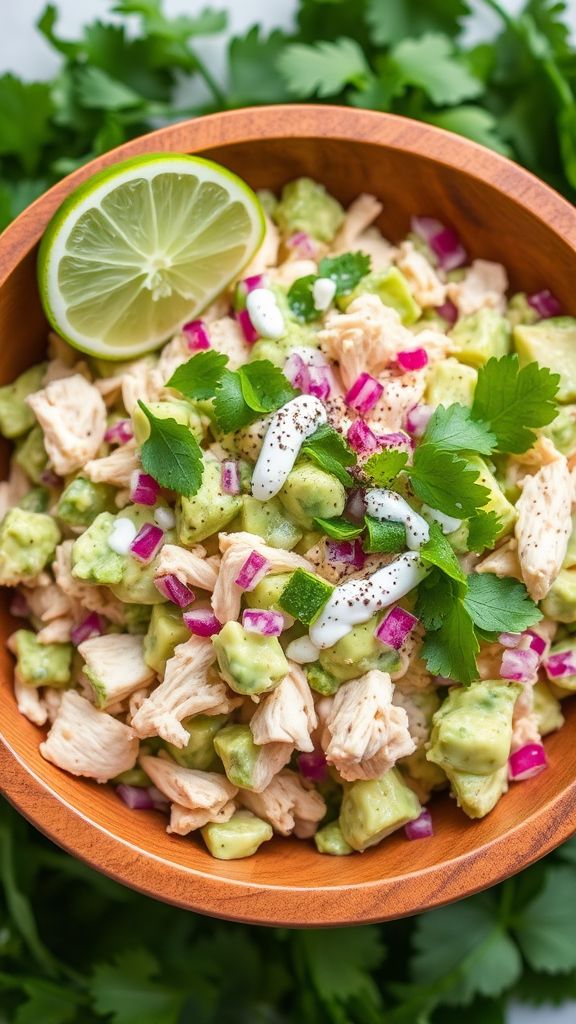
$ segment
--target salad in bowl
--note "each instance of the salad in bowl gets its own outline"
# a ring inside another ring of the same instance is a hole
[[[39,747],[44,758],[73,775],[112,785],[129,808],[164,812],[170,834],[200,834],[213,857],[248,857],[275,834],[313,841],[321,854],[344,855],[368,849],[402,827],[408,840],[433,836],[434,792],[447,789],[469,819],[485,817],[509,789],[549,767],[542,738],[563,726],[561,701],[576,690],[576,537],[572,516],[576,446],[576,326],[549,291],[510,294],[505,266],[468,256],[452,228],[416,211],[404,240],[386,239],[386,212],[376,197],[362,194],[346,209],[318,183],[304,177],[288,183],[280,195],[258,194],[204,160],[189,160],[190,190],[177,204],[165,180],[165,159],[113,168],[88,192],[71,197],[48,231],[40,256],[40,282],[51,323],[47,357],[0,391],[0,431],[15,444],[8,479],[0,485],[0,583],[12,588],[14,691],[20,712],[46,731]],[[141,182],[150,194],[143,216]]]

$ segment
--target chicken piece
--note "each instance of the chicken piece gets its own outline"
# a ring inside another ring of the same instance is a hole
[[[397,255],[398,250],[387,240],[379,229],[375,227],[371,227],[358,236],[356,243],[356,248],[370,257],[371,261],[371,268],[373,272],[386,272],[391,266]]]
[[[517,543],[514,538],[510,538],[498,548],[484,557],[475,567],[475,571],[479,573],[494,573],[498,578],[511,577],[521,580],[522,576],[517,549]]]
[[[295,749],[293,743],[273,742],[260,747],[258,756],[252,772],[252,783],[250,789],[250,793],[261,793],[267,788],[272,780],[289,762]]]
[[[329,741],[325,747],[326,758],[346,781],[377,778],[394,765],[399,759],[412,753],[417,748],[410,734],[408,715],[403,707],[397,707],[392,704],[394,686],[388,673],[372,670],[363,676],[343,684],[334,696],[326,726]]]
[[[39,644],[68,643],[71,639],[71,634],[76,624],[76,620],[70,616],[64,616],[50,622],[37,633],[36,638]]]
[[[48,455],[56,473],[63,476],[83,467],[87,461],[94,458],[103,440],[106,429],[106,408],[99,391],[80,374],[75,374],[67,378],[53,381],[40,391],[28,396],[27,400],[44,432],[44,442]]]
[[[290,663],[290,672],[271,693],[263,698],[250,722],[250,726],[255,743],[261,745],[273,742],[293,743],[298,751],[313,752],[314,745],[310,737],[318,724],[312,695],[306,676],[300,667],[294,663]]]
[[[127,720],[128,724],[132,724],[132,720],[137,712],[149,695],[150,689],[149,687],[141,687],[132,692],[129,697],[128,704]]]
[[[317,335],[322,351],[339,364],[340,372],[344,386],[349,389],[361,372],[367,372],[378,378],[400,350],[414,347],[414,335],[403,326],[396,310],[383,304],[377,295],[362,294],[352,301],[344,314],[334,310],[327,315],[323,328]]]
[[[98,706],[105,708],[122,701],[134,691],[150,684],[155,677],[155,672],[144,661],[144,642],[142,636],[127,634],[105,634],[92,637],[79,644],[78,651],[85,662],[84,673],[92,683]]]
[[[121,385],[123,405],[130,415],[138,403],[138,399],[148,403],[157,400],[162,383],[157,375],[151,377],[151,372],[156,365],[156,360],[150,356],[133,362],[119,377]]]
[[[234,798],[238,790],[223,774],[193,770],[177,764],[168,757],[143,755],[138,762],[159,791],[171,802],[193,811],[207,810],[214,814],[219,811]]]
[[[57,357],[48,361],[42,381],[43,387],[54,381],[69,378],[77,374],[81,375],[90,383],[92,383],[92,376],[88,365],[83,361],[78,361],[71,365],[59,357]]]
[[[125,605],[111,593],[107,587],[88,584],[75,578],[72,573],[71,555],[74,540],[67,540],[57,546],[54,563],[52,567],[56,581],[61,590],[70,598],[73,604],[77,602],[86,609],[97,612],[116,624],[125,624]]]
[[[46,707],[48,722],[53,723],[59,711],[63,695],[65,691],[59,688],[49,687],[45,687],[42,694],[43,700]]]
[[[244,278],[263,273],[268,267],[276,267],[278,263],[279,239],[279,234],[278,229],[269,216],[265,214],[265,234],[261,245],[256,252],[248,266],[244,268],[242,275]]]
[[[8,479],[0,482],[0,520],[4,517],[5,513],[10,509],[18,505],[23,496],[30,490],[30,483],[28,478],[17,462],[12,461],[10,465],[9,475]]]
[[[242,698],[236,699],[230,696],[227,686],[218,676],[209,674],[209,670],[216,656],[210,639],[192,636],[190,640],[176,647],[173,655],[167,663],[163,682],[151,692],[134,715],[131,725],[141,738],[157,735],[180,748],[185,747],[190,736],[180,722],[190,715],[228,713],[241,702]]]
[[[411,409],[422,400],[426,386],[426,374],[422,371],[416,371],[399,375],[389,372],[380,373],[380,381],[384,386],[384,391],[381,397],[365,417],[372,430],[378,433],[395,432],[405,427],[406,418]]]
[[[171,805],[170,821],[166,832],[183,836],[202,827],[209,822],[218,822],[224,823],[230,820],[236,809],[235,801],[231,800],[217,811],[210,809],[200,808],[193,810],[175,803]]]
[[[314,275],[318,275],[318,266],[315,260],[311,259],[289,259],[278,267],[270,271],[269,276],[271,281],[285,288],[289,288],[296,280],[305,276]]]
[[[494,643],[481,643],[479,652],[477,656],[477,662],[479,675],[482,680],[495,679],[499,679],[503,654],[504,652],[502,646],[496,642]]]
[[[50,582],[49,586],[36,588],[26,591],[25,599],[32,614],[44,623],[51,622],[64,616],[70,615],[77,607],[75,602],[55,583]]]
[[[268,574],[288,572],[300,568],[313,571],[311,564],[307,559],[293,552],[271,547],[263,543],[262,538],[246,532],[228,533],[219,534],[219,542],[222,555],[220,569],[212,597],[212,605],[215,616],[222,623],[237,619],[240,611],[242,591],[234,582],[248,556],[255,550],[269,561]]]
[[[446,297],[446,286],[439,278],[434,268],[427,259],[414,245],[409,239],[400,244],[400,251],[396,261],[397,268],[403,273],[407,280],[415,300],[422,308],[442,306]]]
[[[48,712],[46,704],[38,689],[34,686],[26,685],[21,679],[17,671],[14,672],[14,694],[19,712],[31,722],[38,726],[43,726],[48,719]]]
[[[231,316],[225,316],[209,324],[208,329],[211,344],[213,349],[228,356],[227,368],[234,371],[249,360],[250,348],[245,339],[240,325]]]
[[[293,833],[299,838],[304,839],[314,835],[320,822],[326,813],[326,805],[322,796],[315,790],[306,788],[298,775],[287,768],[276,775],[262,792],[257,793],[241,790],[239,798],[241,803],[259,817],[269,822],[277,833],[287,836]]]
[[[84,466],[84,473],[93,483],[107,483],[120,488],[128,488],[133,473],[140,468],[138,455],[135,443],[131,441],[115,449],[108,456],[90,461]]]
[[[508,287],[508,280],[505,268],[499,263],[479,259],[473,261],[461,281],[448,283],[446,291],[448,297],[457,307],[461,316],[474,313],[483,308],[492,308],[504,313],[506,302],[506,294]]]
[[[571,479],[566,458],[563,456],[544,466],[533,476],[527,476],[524,481],[522,493],[516,504],[518,515],[515,532],[518,548],[518,556],[523,580],[531,597],[538,602],[546,596],[559,573],[566,554],[568,543],[572,530],[571,506],[572,502],[572,492]]]
[[[187,362],[193,354],[188,347],[188,340],[184,334],[178,333],[168,342],[160,352],[158,363],[152,372],[152,381],[155,382],[157,378],[164,387],[177,368]]]
[[[190,586],[196,586],[204,590],[212,592],[216,584],[219,568],[219,560],[214,558],[207,558],[205,549],[200,545],[196,545],[192,550],[187,550],[177,545],[165,544],[160,552],[155,573],[155,579],[160,579],[167,575],[175,575],[181,582]]]
[[[558,451],[552,440],[541,434],[526,452],[517,455],[511,456],[510,461],[532,469],[539,469],[546,465],[559,460],[561,461],[565,458],[563,454]]]
[[[383,204],[373,195],[363,193],[354,199],[346,211],[344,220],[334,239],[331,250],[335,254],[344,253],[360,249],[359,240],[362,235],[374,222],[383,210]]]
[[[393,705],[404,709],[407,715],[409,731],[417,749],[422,747],[429,738],[430,732],[430,721],[422,701],[415,700],[412,694],[405,693],[395,688],[392,701]]]
[[[513,710],[511,750],[512,753],[529,744],[541,744],[542,740],[539,729],[537,716],[534,711],[534,696],[533,687],[534,681],[522,683],[522,692],[517,699]]]
[[[58,712],[45,741],[40,744],[40,752],[45,759],[74,775],[92,778],[98,782],[103,783],[134,767],[137,759],[139,742],[132,729],[105,712],[95,709],[91,703],[74,690],[67,690],[63,695]]]
[[[95,379],[94,384],[103,399],[107,409],[115,405],[120,401],[122,392],[122,375],[106,377]]]
[[[76,363],[78,359],[78,351],[54,331],[49,331],[47,349],[49,359],[55,360],[58,359],[65,365],[72,368]]]

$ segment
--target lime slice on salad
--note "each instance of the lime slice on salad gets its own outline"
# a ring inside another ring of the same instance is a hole
[[[110,167],[87,181],[65,200],[48,226],[40,246],[38,270],[40,292],[46,315],[55,329],[75,348],[104,359],[119,360],[137,356],[157,347],[185,322],[194,318],[242,271],[262,241],[265,220],[257,197],[243,181],[223,167],[205,159],[183,155],[159,154],[140,157]]]

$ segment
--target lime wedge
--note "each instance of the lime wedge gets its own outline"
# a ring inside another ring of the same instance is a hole
[[[40,294],[47,317],[55,329],[75,348],[104,359],[119,360],[137,356],[158,346],[185,322],[197,316],[240,272],[262,242],[265,221],[258,199],[243,181],[223,167],[205,159],[183,155],[159,154],[140,157],[111,167],[83,183],[59,208],[45,232],[39,251],[38,273]]]

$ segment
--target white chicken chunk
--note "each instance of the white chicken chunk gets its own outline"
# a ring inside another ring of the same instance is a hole
[[[189,769],[177,764],[168,757],[154,757],[143,754],[138,762],[156,787],[170,802],[193,811],[202,810],[216,813],[232,800],[238,791],[225,775],[213,772],[206,772]]]
[[[71,365],[60,357],[56,357],[47,363],[45,372],[42,381],[43,387],[56,380],[61,380],[79,374],[85,378],[90,384],[92,381],[92,376],[88,365],[83,361],[79,361],[75,362]]]
[[[214,558],[208,558],[205,549],[199,544],[189,551],[177,545],[165,544],[161,549],[157,562],[157,567],[155,571],[155,579],[160,579],[168,575],[175,575],[181,583],[191,586],[196,586],[204,590],[212,592],[217,582],[219,567],[219,560]]]
[[[360,237],[374,222],[383,210],[383,205],[374,195],[362,193],[352,201],[345,214],[344,220],[334,239],[330,250],[337,254],[358,250]]]
[[[63,476],[83,467],[87,461],[94,458],[103,440],[106,429],[106,408],[99,391],[79,373],[67,378],[53,381],[43,389],[29,396],[27,400],[44,432],[44,443],[52,465],[57,473]]]
[[[313,568],[307,559],[293,552],[271,547],[262,542],[262,538],[246,532],[227,534],[222,532],[219,536],[219,542],[222,555],[220,569],[212,597],[212,605],[215,616],[222,623],[237,619],[240,611],[242,591],[234,582],[246,560],[254,549],[270,562],[268,570],[270,574],[287,572],[300,568],[313,572]]]
[[[75,578],[72,573],[71,556],[74,541],[68,540],[60,544],[56,549],[55,559],[52,567],[56,581],[61,590],[69,597],[73,604],[77,603],[90,611],[95,611],[116,624],[123,624],[125,620],[125,605],[111,593],[108,588],[101,586],[93,586]]]
[[[134,691],[150,684],[156,675],[144,660],[144,642],[142,636],[127,634],[106,634],[92,637],[79,644],[78,650],[85,663],[84,672],[92,684],[97,705],[103,709],[122,701]]]
[[[474,313],[483,308],[493,308],[500,312],[504,311],[506,303],[506,292],[508,288],[508,280],[505,268],[501,264],[480,259],[472,262],[461,281],[448,283],[446,291],[448,298],[456,305],[461,316]]]
[[[395,688],[392,701],[393,705],[404,709],[408,717],[408,724],[410,735],[414,741],[417,748],[422,747],[425,742],[429,739],[430,731],[430,722],[423,701],[415,698],[413,694],[403,692],[397,688]]]
[[[34,724],[38,726],[44,725],[48,719],[48,710],[45,702],[39,691],[36,687],[25,684],[21,679],[17,671],[14,671],[14,693],[18,709],[21,714]]]
[[[131,363],[116,379],[120,381],[122,394],[122,401],[127,412],[131,415],[139,399],[147,404],[158,399],[161,382],[159,376],[152,373],[156,366],[156,359],[149,356]]]
[[[166,832],[185,836],[210,822],[224,823],[230,820],[236,809],[235,801],[231,800],[220,809],[216,811],[206,808],[191,809],[175,803],[171,804],[170,821]]]
[[[85,475],[94,483],[107,483],[120,488],[129,488],[133,473],[140,468],[135,442],[129,442],[115,449],[107,456],[89,461],[84,468]]]
[[[288,763],[294,751],[294,743],[273,742],[265,744],[259,748],[258,756],[252,769],[250,791],[254,793],[260,793],[266,789],[272,780]]]
[[[241,328],[237,321],[229,316],[225,316],[207,325],[212,348],[228,356],[227,369],[234,370],[249,361],[250,348],[245,339]]]
[[[138,753],[138,740],[132,729],[105,712],[95,709],[91,703],[74,690],[67,690],[63,695],[58,712],[45,741],[40,744],[40,752],[45,759],[74,775],[92,778],[102,784],[135,766]]]
[[[71,631],[81,618],[83,613],[80,605],[63,592],[57,584],[50,582],[48,586],[34,588],[26,592],[26,599],[31,612],[37,618],[44,624],[37,633],[37,641],[44,644],[69,642]]]
[[[367,372],[378,378],[400,350],[415,347],[414,335],[403,326],[396,310],[384,305],[378,296],[371,294],[362,294],[351,302],[345,313],[332,312],[326,317],[323,329],[317,335],[322,351],[339,365],[341,377],[346,388],[350,388],[361,372]]]
[[[297,664],[291,662],[289,673],[271,693],[263,698],[250,722],[250,726],[255,743],[261,745],[273,742],[293,743],[298,751],[310,752],[315,748],[310,736],[317,726],[317,721],[312,694],[305,674]]]
[[[479,573],[492,573],[499,578],[511,577],[519,580],[523,579],[519,560],[516,539],[510,538],[495,550],[487,554],[475,567],[475,571]]]
[[[325,746],[326,757],[346,781],[377,778],[394,765],[399,759],[412,753],[417,748],[410,734],[408,716],[404,708],[392,705],[394,686],[388,674],[377,670],[372,670],[365,675],[342,685],[334,697],[326,725],[329,741]]]
[[[378,401],[364,417],[374,432],[379,433],[396,432],[405,428],[406,418],[411,409],[422,400],[426,386],[426,374],[422,371],[409,372],[398,376],[390,372],[386,371],[380,374],[380,382],[384,387],[384,392]]]
[[[259,817],[269,822],[277,833],[287,836],[293,833],[299,838],[308,838],[314,835],[320,822],[326,813],[326,805],[324,799],[317,791],[306,788],[298,775],[287,768],[275,776],[269,784],[262,792],[257,793],[241,790],[239,798],[241,803]]]
[[[534,476],[527,476],[524,480],[522,493],[516,504],[518,515],[515,530],[522,577],[530,595],[537,602],[546,596],[562,567],[572,529],[571,509],[572,503],[572,490],[570,473],[566,457],[561,457],[541,468]]]
[[[399,254],[396,259],[396,265],[406,278],[415,301],[422,307],[437,307],[443,304],[446,298],[446,285],[441,281],[432,265],[410,240],[406,240],[401,244]]]

